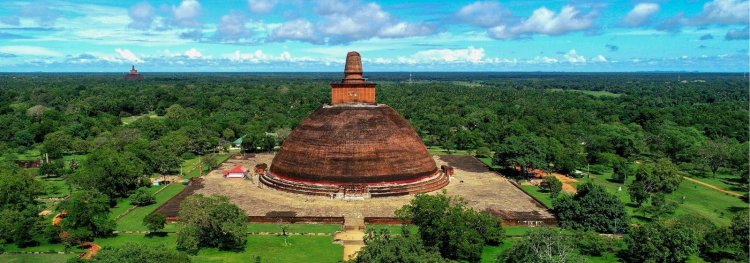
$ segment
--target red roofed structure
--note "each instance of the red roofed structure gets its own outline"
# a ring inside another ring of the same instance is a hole
[[[239,164],[232,168],[232,169],[222,171],[225,178],[245,178],[247,175],[248,169]]]

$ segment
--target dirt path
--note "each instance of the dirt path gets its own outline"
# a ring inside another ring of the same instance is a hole
[[[743,195],[735,192],[720,188],[711,184],[706,183],[690,177],[684,176],[682,177],[685,179],[691,181],[695,183],[700,184],[707,187],[714,189],[721,192],[735,196],[740,197]]]
[[[558,180],[562,182],[562,190],[565,192],[573,194],[577,192],[577,190],[573,184],[578,182],[578,180],[558,173],[552,173],[552,175],[556,177]]]
[[[363,230],[365,225],[364,224],[364,218],[355,218],[347,217],[345,219],[344,228],[344,232],[338,232],[334,234],[334,240],[342,242],[344,246],[343,260],[346,261],[350,260],[354,255],[364,247],[364,238],[365,234]]]
[[[88,260],[90,260],[92,256],[96,255],[101,248],[99,245],[92,242],[86,242],[81,245],[81,246],[88,249],[86,251],[81,257],[81,259]]]

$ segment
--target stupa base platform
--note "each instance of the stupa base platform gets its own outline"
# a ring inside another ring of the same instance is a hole
[[[324,196],[337,199],[354,200],[382,197],[411,195],[419,193],[424,193],[434,191],[443,188],[449,184],[449,177],[440,171],[434,174],[417,180],[393,182],[363,183],[310,182],[308,181],[292,180],[267,172],[258,179],[263,185],[277,190],[298,194]]]

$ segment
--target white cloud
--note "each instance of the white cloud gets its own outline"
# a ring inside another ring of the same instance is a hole
[[[61,56],[61,54],[55,51],[53,51],[43,47],[33,46],[0,46],[0,52],[15,55],[41,56],[48,56],[52,57]]]
[[[608,62],[606,58],[602,55],[598,55],[592,59],[592,61],[597,62]]]
[[[127,49],[122,49],[118,48],[114,50],[118,53],[120,59],[130,62],[137,63],[141,63],[144,61],[134,54],[134,53]]]
[[[223,55],[225,56],[223,57],[233,62],[265,63],[280,62],[310,62],[310,59],[297,59],[293,58],[291,54],[287,51],[282,52],[279,56],[275,56],[265,53],[261,50],[257,50],[251,53],[243,53],[237,50],[230,54]]]
[[[535,10],[531,16],[517,24],[513,25],[499,25],[489,29],[488,33],[490,37],[498,39],[504,39],[515,38],[521,36],[529,36],[534,34],[559,35],[591,28],[598,14],[595,12],[584,14],[572,6],[566,5],[557,13],[544,7]]]
[[[494,1],[479,1],[463,6],[456,14],[458,18],[472,25],[483,27],[491,27],[499,25],[502,21],[504,16],[511,14],[505,9],[503,9],[499,3]]]
[[[277,1],[275,0],[248,0],[247,2],[249,10],[255,13],[266,13],[271,11],[277,3]]]
[[[750,7],[749,1],[731,0],[715,0],[704,4],[702,13],[690,19],[690,24],[696,25],[715,24],[722,24],[726,25],[731,24],[747,24],[749,19]]]
[[[538,56],[533,59],[534,60],[528,61],[527,62],[527,63],[534,64],[538,63],[551,64],[558,63],[559,61],[559,60],[555,58],[551,58],[546,56]]]
[[[636,27],[641,25],[648,21],[649,17],[650,18],[660,10],[660,6],[655,3],[639,3],[630,11],[627,14],[620,22],[622,24],[626,26]]]
[[[432,49],[419,51],[412,55],[411,59],[418,63],[432,63],[436,62],[453,63],[482,63],[485,55],[485,50],[482,48],[476,48],[472,46],[465,49]]]
[[[397,38],[415,36],[419,36],[428,35],[435,31],[433,27],[421,24],[408,23],[404,22],[399,22],[399,23],[383,28],[378,32],[378,36],[389,38]]]
[[[128,11],[128,15],[132,21],[128,26],[129,28],[138,29],[149,29],[151,26],[156,16],[155,10],[149,3],[145,2],[141,2],[131,7]]]
[[[584,56],[580,55],[577,54],[576,50],[573,49],[564,54],[563,56],[568,62],[573,63],[584,63],[586,62],[586,58]]]
[[[318,35],[315,31],[313,24],[306,20],[300,19],[285,22],[280,26],[274,29],[269,36],[269,40],[272,41],[295,40],[316,43],[322,42]]]
[[[288,21],[274,31],[268,38],[272,41],[297,40],[320,44],[327,43],[334,44],[345,43],[377,37],[384,38],[399,38],[429,35],[435,32],[435,27],[422,23],[414,23],[401,21],[393,17],[376,3],[364,3],[357,1],[327,0],[321,0],[317,2],[316,13],[321,17],[315,24],[303,19]],[[302,28],[293,28],[298,25]]]
[[[235,11],[233,11],[228,14],[221,17],[216,33],[218,38],[222,40],[228,40],[235,41],[245,37],[249,35],[249,30],[245,27],[246,19],[242,13]]]
[[[201,52],[199,52],[196,48],[192,48],[186,51],[185,51],[184,55],[188,57],[190,59],[194,59],[201,58],[202,56]]]
[[[178,7],[172,6],[172,23],[173,25],[189,27],[198,27],[202,24],[198,20],[201,11],[201,7],[200,3],[196,0],[183,0]]]

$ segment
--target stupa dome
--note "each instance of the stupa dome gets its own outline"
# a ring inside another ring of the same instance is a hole
[[[276,189],[306,194],[328,195],[335,194],[358,194],[375,197],[381,196],[400,195],[431,191],[444,187],[448,182],[447,176],[441,173],[417,133],[401,115],[389,106],[375,103],[375,84],[366,82],[362,77],[361,59],[358,53],[350,52],[347,56],[344,79],[339,83],[332,83],[332,104],[320,107],[300,123],[285,140],[278,153],[273,160],[269,172],[261,178],[261,182]]]

